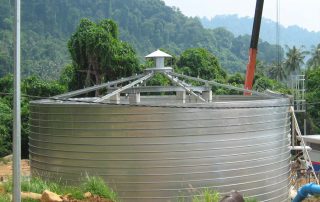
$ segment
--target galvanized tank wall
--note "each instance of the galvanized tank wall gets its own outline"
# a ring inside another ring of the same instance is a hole
[[[102,176],[119,194],[122,201],[177,201],[180,197],[188,201],[206,188],[214,189],[224,193],[234,190],[238,190],[247,196],[254,197],[262,201],[288,201],[289,171],[289,157],[288,140],[289,128],[288,106],[282,106],[288,104],[288,99],[262,99],[243,98],[226,101],[215,102],[208,104],[186,104],[182,106],[170,104],[164,106],[138,106],[91,104],[44,101],[39,101],[31,103],[31,134],[29,138],[31,170],[33,175],[39,175],[46,179],[60,180],[75,184],[87,175]]]

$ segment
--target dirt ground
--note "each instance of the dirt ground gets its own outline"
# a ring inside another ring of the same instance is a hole
[[[9,155],[8,157],[4,157],[0,162],[0,182],[2,181],[6,181],[8,178],[12,176],[12,163],[11,158]],[[23,159],[22,161],[21,159],[22,176],[30,176],[30,167],[29,160],[25,159]]]

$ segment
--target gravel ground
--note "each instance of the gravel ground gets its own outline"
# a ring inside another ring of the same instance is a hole
[[[5,181],[12,176],[12,165],[11,156],[9,156],[2,158],[2,160],[0,162],[0,182],[3,181]],[[27,159],[23,159],[22,161],[21,159],[22,176],[30,176],[30,167],[29,160]]]

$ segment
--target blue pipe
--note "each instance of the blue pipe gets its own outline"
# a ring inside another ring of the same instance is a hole
[[[298,192],[295,198],[294,198],[292,202],[300,202],[304,199],[310,194],[311,195],[320,194],[320,186],[314,183],[311,183],[307,184],[301,187]]]

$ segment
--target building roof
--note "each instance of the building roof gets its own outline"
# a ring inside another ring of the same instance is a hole
[[[167,57],[171,58],[172,56],[158,49],[158,50],[153,52],[146,56],[144,57],[147,58],[161,58],[159,57],[164,58],[169,58]]]

